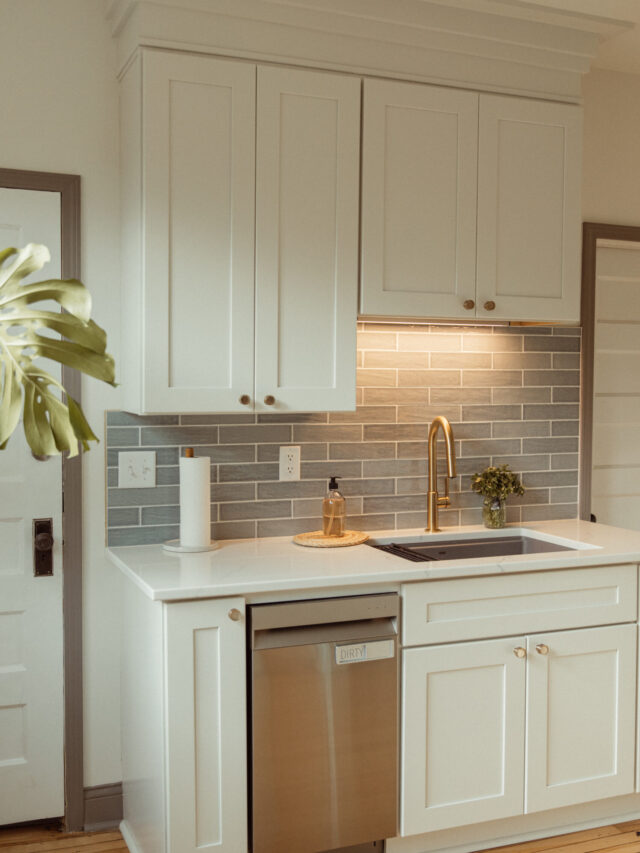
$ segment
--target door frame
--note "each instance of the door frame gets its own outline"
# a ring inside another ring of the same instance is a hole
[[[64,793],[65,807],[64,822],[66,831],[80,831],[84,825],[82,653],[82,453],[71,459],[66,456],[62,457],[62,525],[63,537],[62,550],[63,584],[62,593],[63,625],[64,731]],[[81,180],[79,175],[74,175],[0,168],[0,188],[58,192],[61,200],[61,278],[81,278],[80,205]],[[79,403],[81,399],[81,378],[79,372],[62,366],[62,384]]]
[[[582,359],[580,397],[580,449],[579,472],[580,491],[579,496],[579,519],[590,520],[591,514],[591,490],[592,468],[594,360],[596,264],[597,241],[601,239],[621,241],[640,242],[640,226],[628,226],[603,223],[583,222],[581,304],[582,348]]]

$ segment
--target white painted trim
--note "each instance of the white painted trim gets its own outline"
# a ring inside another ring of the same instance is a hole
[[[142,849],[137,844],[134,836],[128,825],[127,820],[122,820],[119,826],[119,829],[127,846],[130,853],[143,853]]]

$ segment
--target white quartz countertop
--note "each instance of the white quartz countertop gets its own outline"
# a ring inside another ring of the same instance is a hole
[[[551,537],[560,544],[568,544],[579,549],[523,555],[451,560],[435,562],[413,562],[365,545],[336,548],[310,548],[297,545],[288,537],[219,541],[217,550],[201,553],[179,553],[164,551],[160,545],[127,546],[107,549],[108,558],[151,599],[169,601],[281,592],[286,593],[371,585],[392,585],[409,582],[606,565],[640,562],[640,532],[633,531],[577,520],[560,520],[507,526],[504,530],[490,531],[481,526],[451,527],[437,534],[425,534],[423,529],[376,531],[371,538],[400,540],[422,536],[433,542],[453,537],[468,538],[524,533]]]

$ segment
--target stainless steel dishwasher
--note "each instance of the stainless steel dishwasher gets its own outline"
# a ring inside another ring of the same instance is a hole
[[[314,853],[364,845],[361,849],[381,850],[381,840],[397,834],[398,774],[398,672],[397,639],[398,595],[384,594],[265,605],[250,606],[251,681],[252,853]]]

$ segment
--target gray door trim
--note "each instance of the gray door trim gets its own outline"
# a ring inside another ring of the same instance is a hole
[[[82,455],[72,459],[62,458],[63,538],[62,555],[63,565],[64,717],[65,827],[67,831],[82,830],[84,821],[82,658]],[[18,189],[59,192],[61,200],[61,273],[63,278],[81,278],[80,223],[80,176],[0,168],[0,187]],[[75,370],[62,367],[62,382],[77,401],[81,399],[81,377]]]

